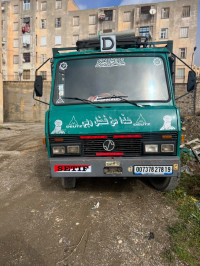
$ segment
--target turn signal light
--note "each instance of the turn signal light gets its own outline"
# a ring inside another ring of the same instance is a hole
[[[43,138],[43,144],[46,145],[46,138]]]
[[[162,135],[162,139],[172,139],[172,135]]]
[[[62,138],[54,138],[54,142],[63,142],[65,140]]]
[[[183,144],[185,140],[185,136],[183,135],[181,135],[181,143]]]

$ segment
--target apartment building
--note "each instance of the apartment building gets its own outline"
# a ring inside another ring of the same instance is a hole
[[[47,59],[52,56],[52,47],[59,47],[74,46],[77,40],[95,36],[95,35],[133,29],[136,35],[148,36],[152,41],[159,41],[174,40],[174,53],[178,55],[182,60],[190,65],[196,44],[197,19],[198,11],[198,0],[180,0],[138,5],[117,6],[113,7],[84,10],[80,10],[73,0],[13,0],[11,1],[2,3],[2,34],[3,56],[3,76],[4,80],[34,80],[35,69]],[[188,69],[181,63],[177,62],[176,77],[176,82],[181,83],[186,81]],[[50,80],[50,68],[49,65],[39,69],[44,79]]]

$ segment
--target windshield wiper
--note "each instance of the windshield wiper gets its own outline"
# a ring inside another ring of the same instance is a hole
[[[86,99],[84,99],[76,97],[62,97],[62,99],[67,99],[80,101],[86,103],[92,104],[94,106],[98,108],[111,108],[108,106],[101,106],[97,105],[94,103]]]
[[[128,100],[123,97],[129,97],[127,96],[118,96],[112,95],[114,96],[103,97],[99,98],[103,100],[104,99],[117,99],[118,98],[122,100],[127,103],[131,104],[138,107],[143,107],[143,105],[140,105],[134,102]]]

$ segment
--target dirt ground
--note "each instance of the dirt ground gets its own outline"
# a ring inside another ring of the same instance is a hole
[[[166,228],[177,220],[177,214],[173,207],[168,205],[163,194],[154,190],[141,180],[127,179],[84,178],[78,180],[76,189],[70,190],[64,190],[61,186],[59,179],[50,179],[50,173],[49,162],[45,146],[41,143],[44,135],[44,127],[40,124],[30,124],[15,123],[2,125],[4,129],[0,128],[0,249],[0,265],[51,265],[79,265],[95,266],[102,265],[169,265],[168,261],[163,257],[163,253],[170,248],[170,237]],[[99,208],[92,211],[92,207],[99,201]],[[172,265],[184,265],[177,259]]]

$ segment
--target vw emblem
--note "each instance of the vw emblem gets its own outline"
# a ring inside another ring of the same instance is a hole
[[[104,150],[108,151],[112,151],[115,147],[115,145],[114,141],[110,140],[106,140],[105,142],[104,140],[103,146]]]

